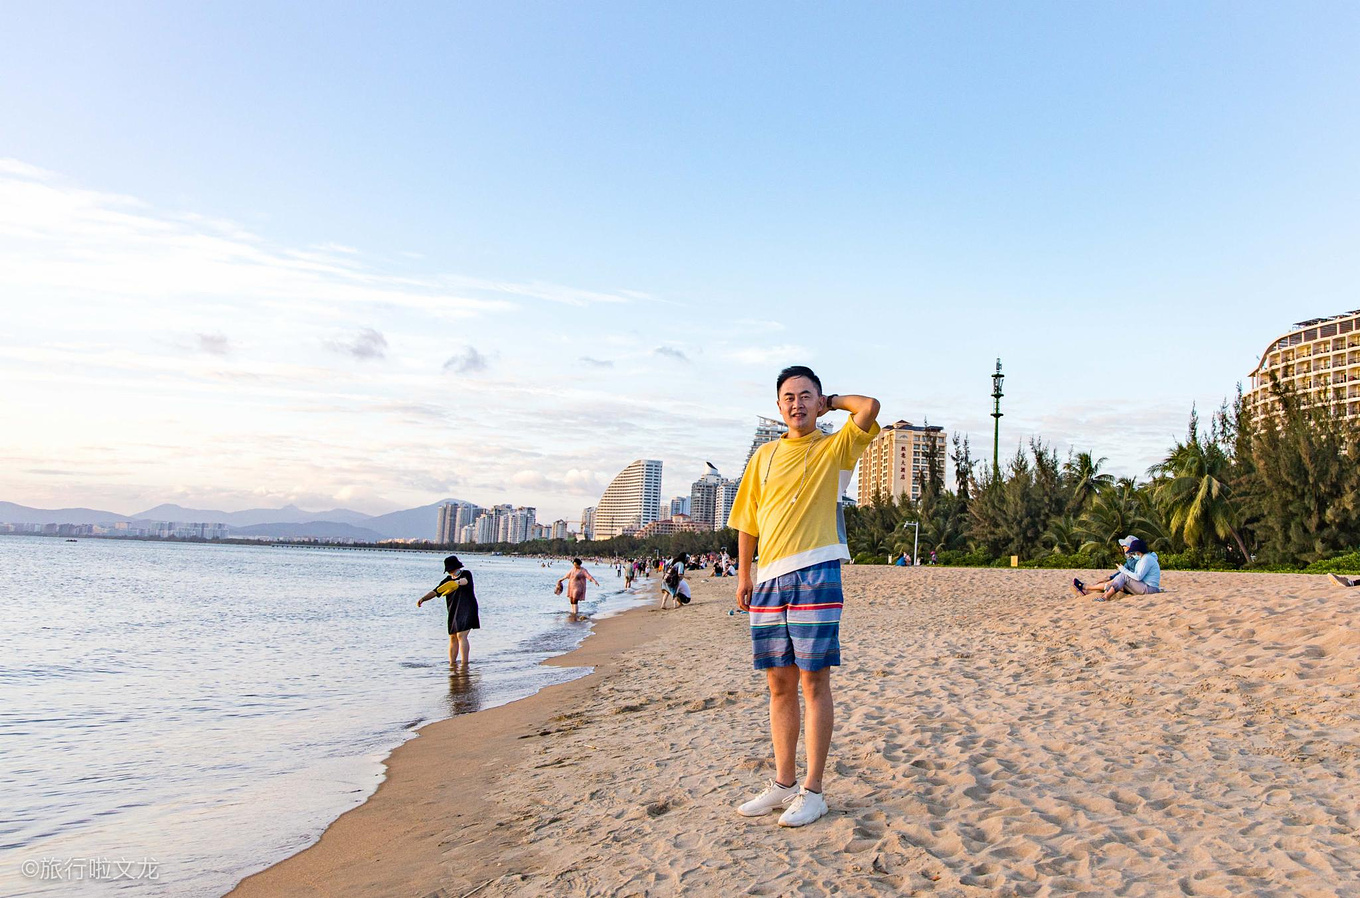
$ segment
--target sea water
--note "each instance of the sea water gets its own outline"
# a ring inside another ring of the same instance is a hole
[[[590,621],[637,603],[610,566],[592,568],[603,588],[592,587],[583,620],[570,619],[565,598],[552,592],[567,563],[545,567],[536,559],[460,554],[475,578],[482,628],[470,634],[472,662],[467,674],[449,672],[445,604],[438,598],[417,609],[415,600],[442,579],[442,553],[400,552],[3,536],[0,545],[0,895],[218,895],[244,877],[313,843],[328,823],[372,794],[383,774],[382,759],[423,723],[512,701],[588,671],[540,666],[542,660],[574,649],[589,632]]]

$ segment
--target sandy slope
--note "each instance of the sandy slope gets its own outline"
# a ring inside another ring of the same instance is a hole
[[[846,568],[845,664],[835,676],[839,716],[826,790],[833,813],[802,831],[780,829],[774,815],[751,822],[731,810],[771,774],[762,679],[750,670],[745,616],[729,616],[732,581],[694,580],[696,603],[679,611],[639,613],[606,672],[500,721],[518,738],[503,738],[482,780],[472,821],[424,801],[400,894],[555,895],[898,895],[1360,895],[1360,591],[1338,590],[1316,576],[1169,573],[1166,594],[1100,605],[1064,594],[1071,573],[1034,571]],[[276,868],[264,894],[378,894],[381,877],[353,878],[323,844]],[[410,780],[406,795],[433,785],[394,757],[390,781],[365,808],[373,819],[356,829],[356,841],[381,840],[413,812],[393,786]],[[419,740],[455,758],[464,747],[430,727]],[[309,879],[278,875],[313,853]]]

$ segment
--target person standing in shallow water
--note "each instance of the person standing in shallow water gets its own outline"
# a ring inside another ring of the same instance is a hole
[[[841,563],[849,558],[838,503],[861,454],[880,430],[876,420],[880,405],[876,399],[859,395],[824,394],[818,375],[805,366],[794,366],[779,372],[776,385],[777,405],[789,432],[757,449],[748,463],[730,513],[729,526],[739,532],[736,601],[740,610],[748,612],[755,668],[764,672],[770,699],[769,709],[775,776],[761,794],[738,806],[738,814],[754,818],[781,809],[779,825],[795,827],[812,823],[829,811],[822,794],[824,772],[833,729],[832,667],[840,665],[839,622],[842,608]],[[807,705],[804,734],[808,769],[801,788],[797,786],[796,756],[800,727],[799,688]],[[837,433],[828,436],[816,427],[817,418],[833,410],[847,410],[851,417]],[[760,563],[752,570],[758,546]]]
[[[471,572],[463,567],[457,556],[451,555],[444,560],[445,578],[433,589],[418,600],[417,607],[422,606],[424,602],[440,596],[445,598],[448,616],[447,623],[449,638],[448,658],[451,666],[457,665],[461,656],[462,664],[467,665],[470,659],[468,635],[470,630],[480,628],[478,608]]]
[[[586,580],[598,586],[601,584],[583,567],[581,558],[573,558],[573,568],[562,578],[558,582],[559,587],[565,583],[567,596],[571,606],[571,612],[574,614],[578,612],[578,603],[585,600],[587,589]]]

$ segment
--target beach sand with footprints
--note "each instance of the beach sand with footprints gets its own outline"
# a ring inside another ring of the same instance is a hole
[[[835,675],[838,720],[825,789],[831,813],[809,828],[782,830],[773,815],[748,821],[732,810],[772,775],[763,680],[751,668],[745,615],[729,615],[735,581],[693,577],[695,604],[675,611],[638,610],[604,622],[581,649],[556,663],[596,666],[595,674],[510,705],[427,726],[390,758],[388,779],[367,803],[336,821],[316,846],[242,883],[240,895],[939,895],[1317,896],[1360,895],[1360,597],[1314,576],[1167,572],[1164,594],[1099,604],[1067,594],[1072,571],[847,567],[842,666]]]

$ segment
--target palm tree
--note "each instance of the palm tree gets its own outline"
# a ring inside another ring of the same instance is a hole
[[[1041,537],[1044,542],[1052,546],[1054,553],[1061,554],[1075,554],[1080,550],[1082,541],[1077,520],[1071,515],[1064,515],[1051,520],[1048,528]]]
[[[1177,442],[1165,460],[1149,469],[1149,474],[1156,478],[1155,497],[1166,511],[1173,534],[1180,536],[1187,546],[1203,546],[1213,538],[1222,539],[1232,538],[1245,561],[1251,558],[1237,529],[1238,507],[1227,480],[1231,471],[1232,459],[1218,442],[1199,437],[1197,413],[1192,412],[1186,440]]]
[[[1101,553],[1107,553],[1118,539],[1145,524],[1136,482],[1129,478],[1124,478],[1111,485],[1098,490],[1079,520],[1077,534],[1085,540],[1082,549],[1093,549]]]
[[[1115,479],[1112,474],[1100,472],[1102,467],[1108,460],[1105,456],[1095,460],[1092,452],[1081,452],[1074,457],[1070,457],[1064,465],[1063,475],[1071,485],[1072,491],[1071,509],[1077,513],[1085,508],[1089,500],[1102,488],[1113,485]]]

